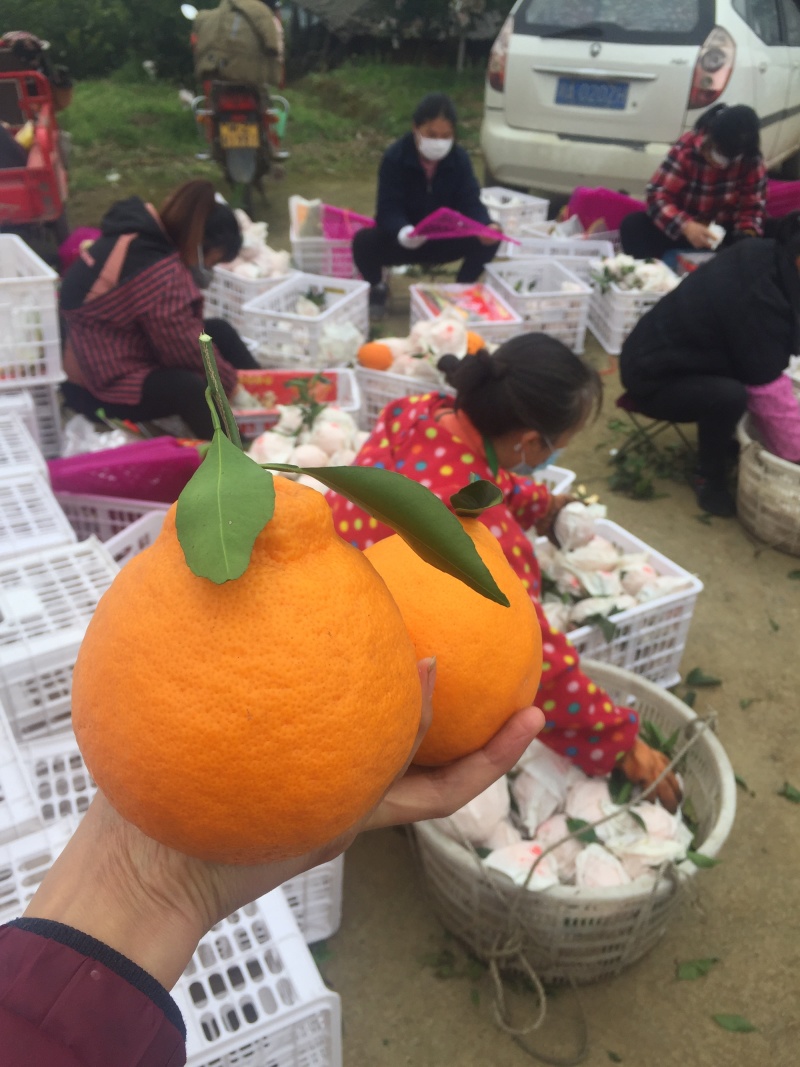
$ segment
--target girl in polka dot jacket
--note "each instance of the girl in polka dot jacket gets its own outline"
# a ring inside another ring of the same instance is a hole
[[[438,364],[457,396],[436,393],[402,399],[388,404],[356,460],[357,465],[381,467],[403,473],[430,489],[445,502],[474,476],[494,482],[503,492],[503,502],[483,513],[481,519],[497,537],[508,559],[535,603],[543,636],[543,675],[536,702],[547,717],[541,740],[591,774],[605,775],[618,765],[632,781],[647,785],[662,773],[667,761],[638,738],[638,717],[633,710],[619,707],[580,670],[578,654],[563,634],[550,628],[540,604],[540,571],[526,528],[551,536],[555,517],[570,497],[552,495],[544,485],[513,472],[513,467],[541,465],[571,440],[601,403],[602,386],[598,375],[561,343],[543,334],[526,334],[505,343],[491,357],[485,350],[462,360],[446,355]],[[340,496],[328,494],[336,529],[342,538],[363,549],[394,532]],[[679,799],[678,781],[669,774],[656,790],[664,805],[674,811]]]

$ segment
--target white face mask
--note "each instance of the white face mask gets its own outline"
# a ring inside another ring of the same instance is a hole
[[[712,163],[721,168],[729,167],[733,161],[728,157],[718,152],[715,148],[711,147],[709,150],[709,156]]]
[[[437,162],[442,160],[448,155],[452,148],[454,143],[453,138],[449,139],[429,138],[420,136],[418,140],[418,149],[421,155],[429,161]]]

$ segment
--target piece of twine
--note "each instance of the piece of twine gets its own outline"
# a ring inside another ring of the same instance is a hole
[[[528,957],[524,946],[526,933],[519,911],[528,898],[528,887],[538,866],[544,858],[570,840],[582,837],[599,826],[628,813],[657,790],[660,783],[677,768],[688,752],[706,732],[716,728],[717,716],[713,711],[708,717],[692,719],[684,728],[685,741],[653,782],[615,812],[575,829],[548,847],[533,861],[524,881],[516,887],[513,900],[506,914],[505,930],[498,934],[490,950],[481,950],[480,954],[487,964],[494,991],[493,1012],[495,1023],[534,1059],[553,1067],[575,1067],[584,1061],[589,1050],[588,1024],[575,980],[569,982],[578,1006],[580,1034],[578,1052],[565,1058],[550,1056],[530,1047],[523,1039],[543,1025],[547,1012],[547,996],[542,982]],[[503,968],[521,973],[530,980],[536,993],[538,1008],[534,1021],[522,1027],[513,1025],[510,1021],[502,972]],[[656,876],[645,906],[639,909],[636,922],[630,933],[617,970],[623,967],[640,931],[650,920],[656,900],[664,881],[670,882],[673,894],[680,890],[682,882],[675,861],[667,860],[656,869]],[[481,882],[490,888],[502,905],[506,906],[507,896],[489,874],[479,854],[457,825],[448,820],[461,843],[475,860]]]

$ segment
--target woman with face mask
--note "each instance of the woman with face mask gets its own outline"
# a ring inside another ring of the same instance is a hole
[[[533,469],[546,465],[556,451],[566,446],[600,407],[603,389],[597,372],[557,340],[542,334],[522,334],[505,343],[491,356],[486,350],[460,360],[452,355],[442,357],[438,364],[453,390],[389,402],[355,461],[356,465],[379,467],[399,472],[420,482],[446,503],[475,476],[495,483],[502,493],[502,502],[479,516],[498,540],[508,561],[533,600],[542,630],[544,657],[542,680],[535,704],[545,712],[546,725],[539,739],[590,774],[608,774],[617,764],[631,780],[650,784],[666,766],[666,760],[638,739],[638,718],[629,708],[620,708],[580,671],[579,656],[563,634],[552,629],[541,606],[540,571],[527,529],[552,537],[555,518],[571,497],[552,495],[545,485],[515,472],[520,465]],[[336,533],[362,550],[394,532],[342,497],[328,493]],[[657,788],[661,802],[674,811],[680,794],[676,779],[670,774]]]
[[[729,244],[743,237],[763,235],[766,199],[766,171],[760,149],[759,119],[754,110],[744,105],[730,106],[720,104],[704,113],[692,129],[678,139],[647,186],[647,211],[631,213],[622,220],[620,233],[623,251],[638,258],[662,258],[668,253],[681,250],[702,251],[713,248],[718,241],[708,225],[715,223],[726,229],[724,243]]]
[[[452,100],[443,93],[430,93],[421,100],[413,115],[413,128],[386,150],[379,171],[375,227],[359,231],[353,239],[353,255],[356,266],[370,286],[370,305],[373,318],[382,317],[389,292],[382,280],[383,268],[415,263],[438,264],[463,260],[456,281],[466,283],[475,282],[497,251],[500,239],[474,237],[434,240],[412,235],[414,227],[438,208],[447,207],[485,225],[492,225],[488,211],[481,201],[479,186],[467,152],[455,143],[457,118]]]
[[[237,387],[237,369],[254,369],[258,367],[233,326],[220,319],[204,320],[202,289],[210,283],[212,266],[235,259],[243,243],[237,221],[229,205],[217,200],[212,183],[195,179],[177,188],[157,210],[136,196],[114,204],[101,222],[102,235],[70,267],[63,278],[60,300],[64,339],[64,368],[67,378],[61,389],[67,407],[92,419],[100,407],[108,417],[138,422],[179,415],[199,439],[211,439],[213,428],[205,397],[206,382],[197,338],[205,331],[213,337],[222,384],[229,394]]]

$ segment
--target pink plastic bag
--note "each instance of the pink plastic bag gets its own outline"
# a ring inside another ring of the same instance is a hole
[[[352,211],[325,204],[322,204],[322,220],[323,236],[328,240],[352,239],[355,233],[364,228],[370,228],[375,226],[375,220]]]
[[[422,236],[432,240],[437,240],[468,237],[472,236],[481,237],[490,237],[498,242],[502,240],[515,244],[520,244],[520,242],[468,217],[450,208],[443,207],[436,210],[415,226],[411,233],[412,237]]]
[[[79,256],[84,241],[90,244],[102,236],[101,230],[91,227],[79,227],[72,231],[69,237],[59,246],[58,253],[62,273],[66,271]]]
[[[791,380],[786,374],[781,374],[777,379],[765,385],[747,387],[748,410],[754,418],[757,429],[765,448],[774,455],[791,462],[800,463],[800,402],[794,392]]]
[[[602,220],[605,230],[612,231],[618,230],[622,219],[630,213],[646,210],[646,203],[624,194],[603,188],[576,187],[569,200],[566,213],[567,218],[577,215],[586,231],[592,224]]]
[[[767,216],[773,218],[780,218],[792,212],[800,210],[800,181],[790,181],[768,180],[767,185],[766,212]]]
[[[159,437],[111,449],[47,461],[54,492],[69,492],[168,503],[174,502],[199,465],[201,458],[196,447],[181,444],[177,439],[170,437]]]

